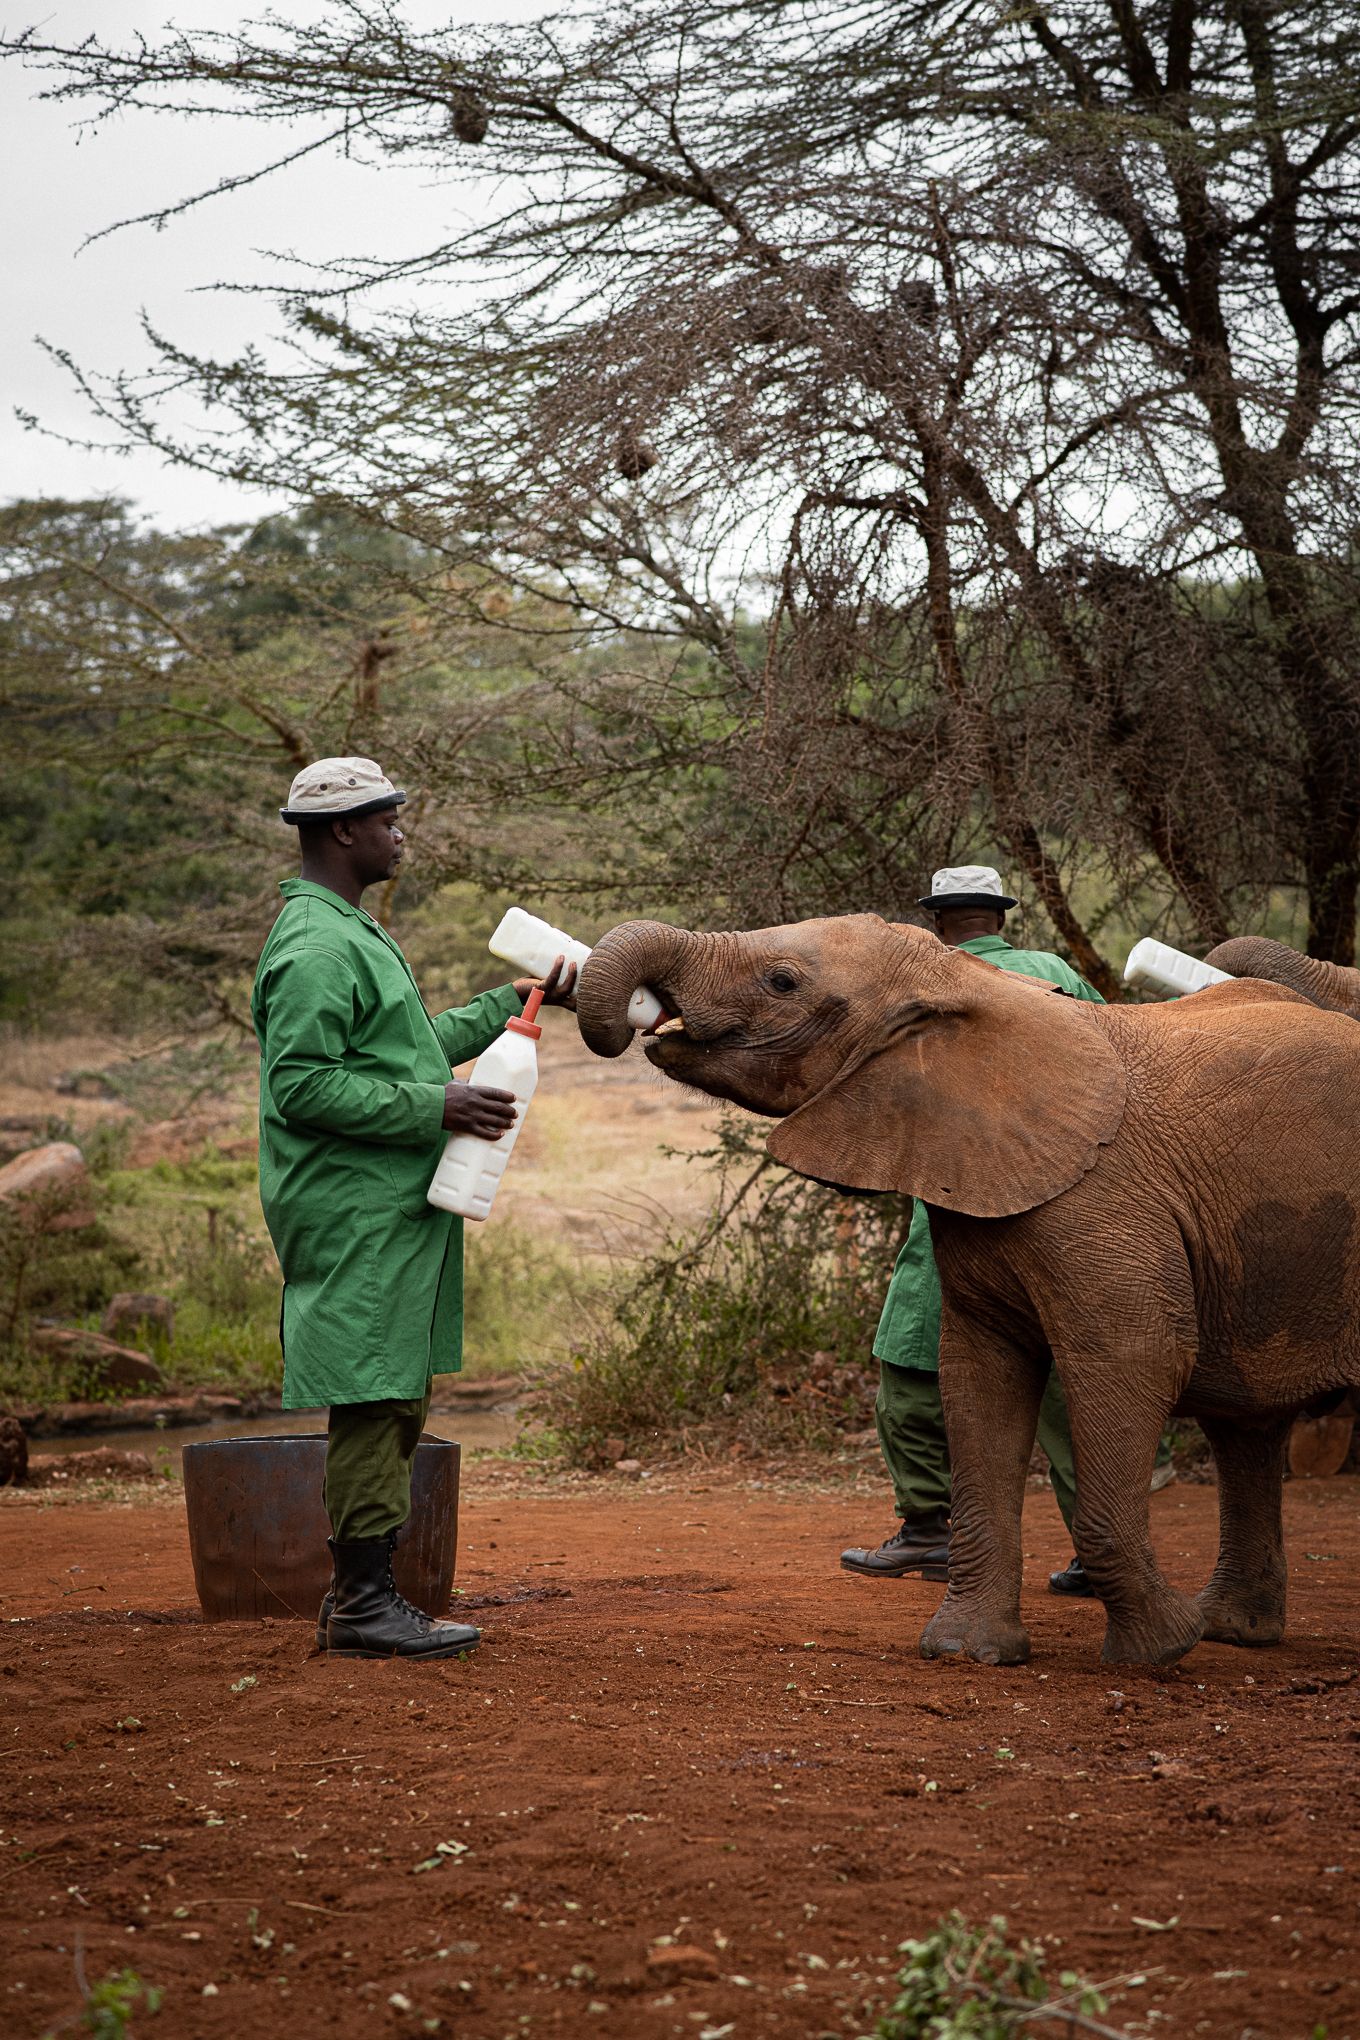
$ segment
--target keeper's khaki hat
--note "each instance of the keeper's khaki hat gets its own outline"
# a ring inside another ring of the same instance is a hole
[[[1003,893],[999,873],[992,867],[968,866],[940,869],[933,874],[930,896],[919,899],[918,905],[933,912],[950,907],[993,907],[1002,912],[1018,905],[1016,899]]]
[[[406,801],[406,792],[395,787],[375,761],[362,757],[333,757],[319,760],[300,771],[293,780],[287,805],[280,810],[281,819],[292,826],[308,820],[354,817],[400,805]]]

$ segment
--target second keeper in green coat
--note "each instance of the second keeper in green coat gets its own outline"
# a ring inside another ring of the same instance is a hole
[[[251,1008],[260,1048],[260,1192],[284,1280],[281,1320],[285,1408],[329,1407],[324,1493],[335,1573],[319,1619],[318,1643],[340,1655],[436,1658],[459,1654],[479,1641],[476,1628],[436,1620],[402,1600],[391,1577],[391,1546],[409,1513],[411,1463],[428,1411],[433,1375],[460,1368],[462,1339],[462,1221],[428,1204],[426,1191],[450,1131],[496,1140],[514,1121],[511,1093],[452,1081],[451,1066],[481,1053],[521,1008],[535,980],[515,981],[432,1018],[399,945],[360,904],[365,888],[395,876],[404,851],[396,810],[406,798],[369,758],[324,758],[297,775],[281,817],[300,831],[301,876],[282,882],[284,904],[260,956]],[[545,1003],[568,1002],[576,975],[573,966],[545,981]]]
[[[941,1298],[926,1205],[913,1203],[909,1232],[896,1261],[873,1347],[880,1371],[875,1421],[901,1524],[878,1548],[850,1548],[840,1555],[845,1569],[877,1577],[897,1577],[914,1572],[939,1581],[947,1578],[951,1472],[938,1380]],[[1072,998],[1103,1004],[1100,993],[1057,954],[1013,948],[1002,935],[1006,912],[1017,902],[1003,893],[999,875],[993,868],[970,866],[936,871],[930,896],[919,903],[932,916],[939,939],[1008,971],[1047,981]],[[1072,1441],[1062,1387],[1054,1370],[1039,1409],[1038,1438],[1048,1458],[1055,1497],[1070,1531],[1075,1493]],[[1093,1591],[1075,1557],[1064,1571],[1049,1577],[1053,1591],[1085,1596]]]

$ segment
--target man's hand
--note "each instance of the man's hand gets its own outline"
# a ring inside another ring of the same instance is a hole
[[[563,1006],[575,1009],[575,989],[578,972],[575,963],[566,965],[560,955],[544,979],[525,978],[514,981],[513,988],[524,1004],[531,991],[541,986],[543,994],[542,1004]]]
[[[474,1085],[454,1079],[446,1086],[442,1125],[449,1133],[468,1133],[489,1141],[496,1140],[513,1125],[515,1117],[515,1097],[511,1091]]]

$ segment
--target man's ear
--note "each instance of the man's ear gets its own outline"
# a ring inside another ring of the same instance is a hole
[[[1033,988],[979,959],[952,951],[932,960],[931,979],[919,1002],[904,1001],[880,1038],[771,1133],[766,1144],[773,1158],[800,1173],[864,1190],[905,1192],[939,1206],[981,1217],[1007,1217],[1047,1202],[1080,1180],[1119,1128],[1126,1096],[1125,1073],[1092,1006],[1056,996],[1036,997]]]

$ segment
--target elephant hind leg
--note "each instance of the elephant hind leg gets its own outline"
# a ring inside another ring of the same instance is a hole
[[[1078,1506],[1074,1530],[1078,1556],[1105,1603],[1108,1624],[1100,1655],[1105,1663],[1162,1666],[1175,1663],[1199,1642],[1204,1632],[1202,1613],[1196,1601],[1171,1585],[1162,1577],[1146,1537],[1146,1495],[1155,1447],[1154,1440],[1145,1474],[1138,1465],[1132,1477],[1141,1489],[1143,1528],[1141,1538],[1124,1519],[1131,1506],[1121,1501],[1118,1528],[1105,1522],[1099,1489],[1083,1509],[1082,1484],[1085,1479],[1078,1447]]]
[[[1213,1452],[1219,1479],[1220,1549],[1214,1573],[1198,1597],[1206,1639],[1250,1647],[1278,1643],[1284,1631],[1287,1571],[1281,1517],[1283,1459],[1289,1426],[1287,1419],[1263,1428],[1250,1428],[1202,1417],[1201,1424]]]

